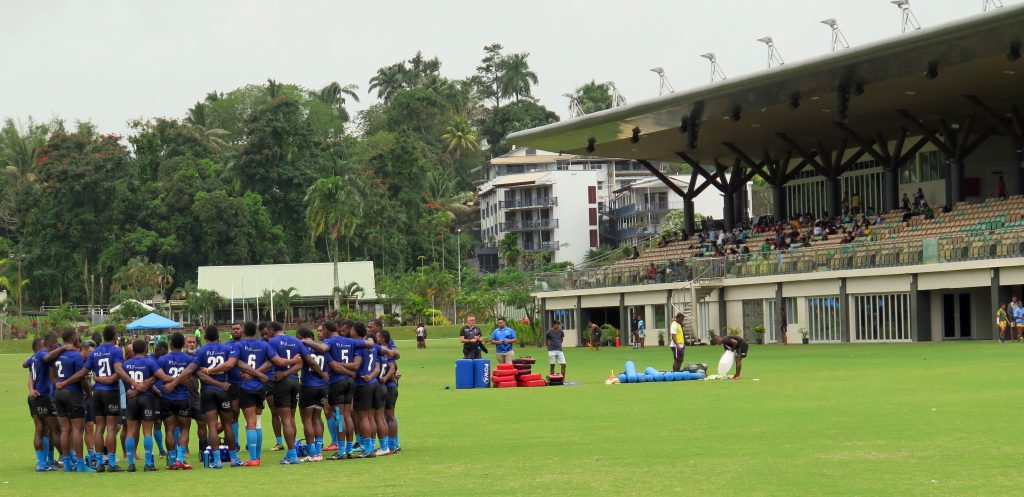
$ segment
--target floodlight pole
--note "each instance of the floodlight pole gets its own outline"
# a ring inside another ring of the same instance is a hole
[[[662,67],[656,67],[649,70],[659,75],[659,97],[669,92],[669,94],[674,93],[674,89],[668,79]]]
[[[717,80],[722,80],[726,79],[726,76],[720,65],[718,64],[717,59],[714,53],[710,52],[701,55],[699,56],[710,61],[711,65],[710,74],[710,82],[713,83]]]
[[[845,36],[839,28],[837,20],[834,18],[828,18],[819,22],[830,27],[831,29],[831,51],[834,52],[840,48],[849,48],[849,44]]]
[[[458,291],[456,295],[459,295],[461,292],[461,274],[462,270],[461,263],[461,228],[457,228],[457,254],[458,282]],[[453,301],[454,313],[454,317],[456,323],[458,321],[457,302],[457,296]]]
[[[995,9],[1002,8],[1003,4],[1001,0],[983,0],[982,5],[983,12],[987,12],[990,9]]]
[[[610,90],[612,101],[612,107],[619,107],[625,105],[626,101],[624,97],[618,91],[613,81],[609,81],[602,84]]]
[[[901,32],[905,33],[909,30],[920,30],[921,26],[916,16],[909,7],[909,0],[892,0],[889,2],[901,9]]]
[[[583,115],[577,96],[571,93],[565,93],[562,95],[570,100],[568,110],[569,108],[569,117],[571,118],[578,117]]]
[[[767,45],[769,49],[769,52],[767,62],[767,68],[769,69],[776,65],[784,65],[784,61],[776,48],[772,36],[767,36],[756,40]]]

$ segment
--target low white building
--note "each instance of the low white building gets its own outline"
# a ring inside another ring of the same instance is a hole
[[[333,263],[315,263],[221,266],[202,266],[198,268],[198,288],[215,291],[227,301],[229,308],[218,310],[215,316],[215,321],[254,319],[258,316],[268,316],[271,303],[264,297],[266,291],[276,292],[293,287],[297,295],[292,304],[292,315],[305,321],[324,316],[333,305]],[[339,287],[344,288],[353,282],[362,289],[346,300],[343,292],[343,304],[377,315],[382,311],[376,291],[373,261],[339,262]],[[283,309],[274,309],[274,314],[280,314]]]

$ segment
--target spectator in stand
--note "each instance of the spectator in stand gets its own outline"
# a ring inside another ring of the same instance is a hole
[[[648,281],[652,283],[656,282],[657,276],[657,269],[653,261],[649,266],[647,272],[647,277]]]
[[[1006,199],[1007,197],[1006,187],[1004,179],[1002,175],[997,177],[996,186],[996,196],[1002,199]]]
[[[861,211],[862,206],[861,203],[861,198],[858,192],[854,192],[851,199],[851,210],[854,215],[859,214]]]
[[[919,207],[925,203],[924,195],[923,190],[919,187],[915,193],[913,198],[915,207]]]
[[[658,245],[659,248],[663,248],[667,246],[669,243],[664,236],[661,236]]]
[[[632,260],[637,259],[641,256],[636,246],[635,245],[632,249],[632,253],[630,257],[627,259]],[[659,247],[663,246],[659,242]]]
[[[902,210],[906,211],[910,211],[911,210],[910,205],[910,201],[908,196],[906,192],[904,192],[902,196],[901,202],[901,206]]]
[[[934,211],[932,207],[925,202],[923,203],[924,215],[925,219],[928,220],[934,219]]]

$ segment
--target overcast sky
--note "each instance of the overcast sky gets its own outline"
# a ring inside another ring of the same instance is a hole
[[[355,112],[376,100],[366,93],[368,80],[379,67],[408,58],[418,50],[443,60],[442,73],[452,79],[472,75],[486,44],[500,41],[508,52],[530,52],[529,62],[541,80],[534,93],[543,104],[565,117],[567,101],[562,95],[588,80],[614,81],[629,102],[657,96],[658,78],[648,69],[661,65],[677,91],[708,82],[709,65],[699,54],[714,51],[728,77],[764,69],[768,48],[754,40],[771,34],[785,61],[796,61],[829,51],[830,30],[818,21],[835,16],[852,46],[900,34],[900,11],[887,0],[740,0],[608,1],[604,0],[428,1],[248,1],[180,0],[175,2],[6,0],[0,6],[0,46],[5,47],[0,116],[46,120],[57,115],[68,121],[91,120],[105,132],[127,133],[126,121],[138,117],[179,117],[210,90],[226,91],[270,78],[316,89],[332,81],[358,84],[363,102],[349,106]],[[925,28],[981,12],[982,0],[912,0],[912,10]],[[1004,0],[1008,6],[1022,0]]]

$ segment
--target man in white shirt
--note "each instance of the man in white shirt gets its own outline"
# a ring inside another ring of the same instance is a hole
[[[684,315],[678,312],[675,316],[675,320],[671,323],[669,336],[670,340],[670,346],[673,356],[673,364],[672,371],[680,371],[685,352],[685,337],[683,327]]]

